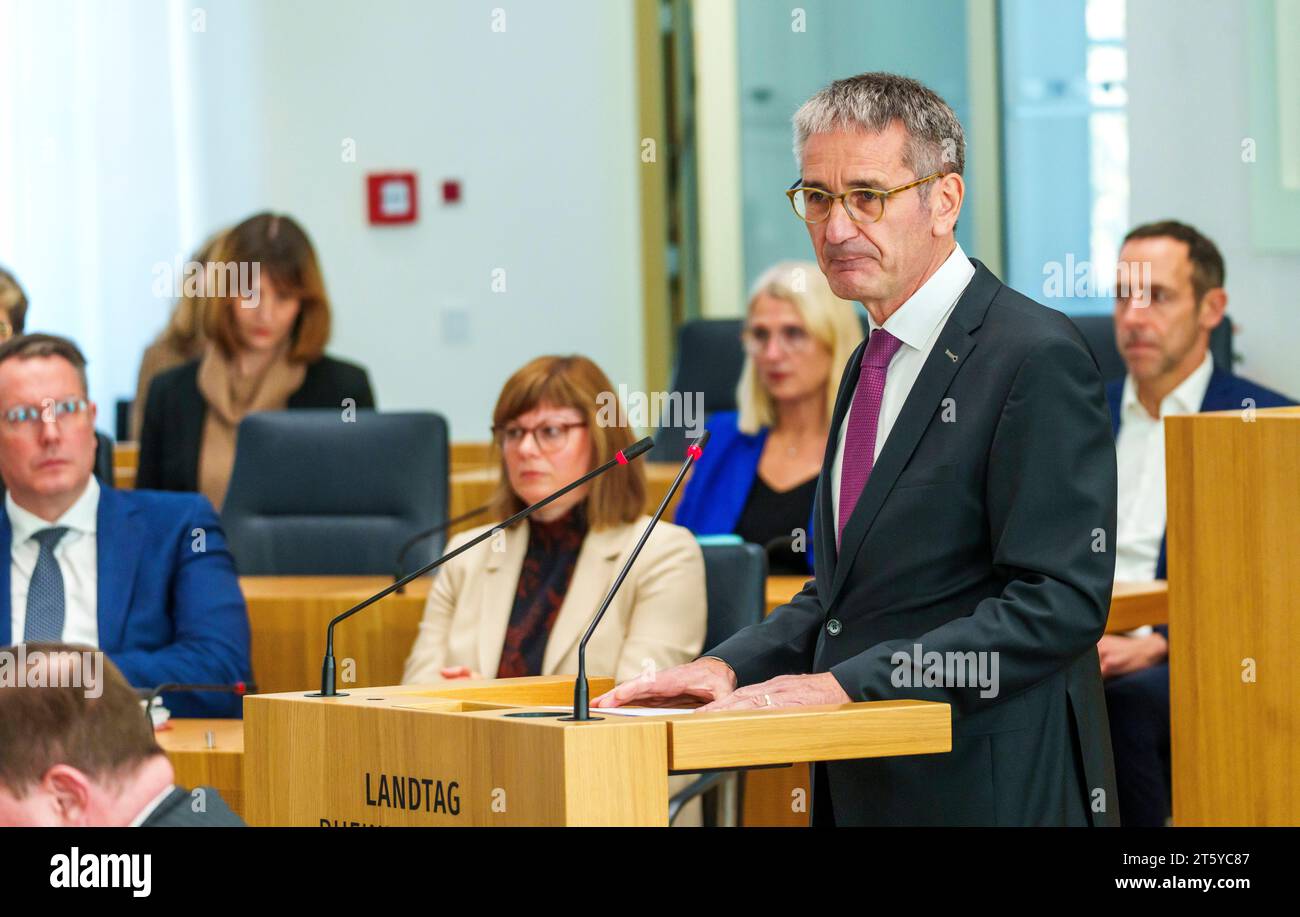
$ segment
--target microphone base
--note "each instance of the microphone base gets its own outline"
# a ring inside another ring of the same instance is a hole
[[[575,716],[559,717],[559,722],[588,722],[601,721],[605,718],[596,716],[589,716],[581,719]]]
[[[322,692],[312,692],[303,696],[312,698],[325,697],[345,697],[349,696],[348,692],[337,692],[328,695]]]

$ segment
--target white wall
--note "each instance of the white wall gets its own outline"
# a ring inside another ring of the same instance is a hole
[[[1300,399],[1300,361],[1295,353],[1300,341],[1300,254],[1265,254],[1253,248],[1250,236],[1249,171],[1255,165],[1241,161],[1242,140],[1257,133],[1249,118],[1248,2],[1223,3],[1219,0],[1128,0],[1128,28],[1131,221],[1135,224],[1169,216],[1195,225],[1218,243],[1227,264],[1228,312],[1239,329],[1234,348],[1245,358],[1236,371]]]
[[[117,279],[126,270],[143,295],[109,297],[104,308],[132,320],[111,322],[65,319],[45,296],[47,266],[29,275],[36,326],[78,335],[100,372],[92,381],[101,404],[132,394],[139,351],[164,322],[171,303],[147,294],[150,264],[187,254],[210,230],[267,208],[292,213],[316,243],[336,315],[331,352],[367,365],[382,410],[433,409],[448,416],[454,439],[486,439],[492,405],[504,379],[529,358],[548,352],[581,352],[594,358],[617,383],[643,388],[640,223],[632,8],[628,0],[573,0],[505,5],[498,0],[382,0],[324,4],[310,0],[210,0],[202,31],[195,31],[191,4],[139,0],[134,15],[164,22],[149,45],[100,49],[99,56],[148,74],[135,87],[177,125],[167,155],[179,177],[148,161],[167,137],[139,136],[127,129],[100,137],[95,161],[125,160],[123,201],[155,198],[158,184],[179,188],[150,219],[164,229],[132,244],[145,250],[129,268],[81,258],[74,231],[44,243],[74,249],[64,268]],[[364,174],[388,169],[415,170],[420,177],[420,220],[412,227],[372,228],[366,224]],[[444,177],[462,181],[462,204],[444,207],[439,194]],[[491,292],[492,271],[504,268],[507,293]],[[505,32],[493,32],[493,10],[505,9]],[[356,162],[343,161],[344,139],[355,140]],[[184,103],[167,106],[168,90]],[[62,150],[65,160],[87,152]]]

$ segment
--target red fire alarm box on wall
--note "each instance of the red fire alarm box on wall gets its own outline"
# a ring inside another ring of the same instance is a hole
[[[398,224],[415,222],[418,212],[417,178],[414,172],[371,173],[367,177],[369,220],[370,224]]]

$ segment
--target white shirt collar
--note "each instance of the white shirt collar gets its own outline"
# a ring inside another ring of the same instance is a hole
[[[974,275],[975,269],[958,243],[944,262],[913,295],[888,317],[883,326],[889,333],[914,350],[923,350],[940,323],[956,302]],[[869,325],[873,331],[880,327],[868,311]]]
[[[150,802],[137,814],[128,827],[139,827],[162,803],[177,788],[175,784],[169,784]]]
[[[18,505],[9,491],[5,496],[5,507],[12,529],[12,544],[16,546],[24,543],[36,532],[50,527],[65,526],[72,531],[94,537],[97,531],[97,515],[100,487],[95,477],[91,475],[85,488],[74,504],[58,519],[53,522],[48,522]]]
[[[1213,356],[1207,351],[1202,362],[1172,391],[1162,400],[1159,409],[1160,419],[1171,415],[1199,413],[1213,372]],[[1136,385],[1131,374],[1126,374],[1121,401],[1122,414],[1129,415],[1136,411],[1149,420],[1150,416],[1138,400]]]

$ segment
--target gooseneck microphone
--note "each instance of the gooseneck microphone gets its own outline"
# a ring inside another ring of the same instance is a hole
[[[578,657],[578,671],[574,688],[574,707],[572,716],[560,718],[564,721],[588,721],[604,719],[590,716],[589,686],[586,674],[586,648],[589,641],[646,542],[651,532],[665,511],[693,463],[698,459],[711,434],[707,429],[686,450],[687,454],[682,466],[593,618],[579,644]]]
[[[326,648],[322,666],[321,689],[319,693],[308,693],[307,697],[334,697],[347,695],[336,690],[335,683],[334,630],[336,625],[399,589],[408,583],[431,571],[537,511],[564,495],[614,467],[626,464],[653,448],[653,440],[647,436],[617,454],[611,459],[536,503],[529,506],[452,551],[399,579],[379,592],[336,616],[328,623]]]
[[[203,692],[232,693],[239,696],[258,692],[255,683],[239,681],[233,683],[217,684],[165,683],[152,688],[142,688],[136,689],[138,695],[146,701],[144,707],[146,718],[152,726],[152,716],[151,711],[154,700],[162,693],[169,692]]]
[[[491,508],[491,504],[485,504],[416,534],[403,544],[397,556],[394,578],[394,582],[401,579],[405,560],[407,555],[413,547],[421,541],[453,527],[463,522],[487,512]],[[398,594],[404,594],[404,585],[397,589]]]

